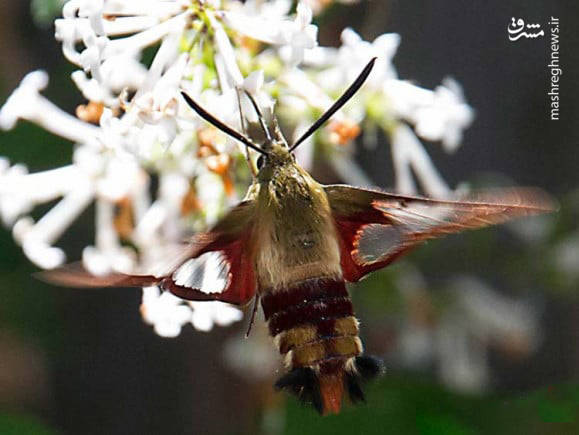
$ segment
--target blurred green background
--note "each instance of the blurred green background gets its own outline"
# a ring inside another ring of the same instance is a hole
[[[579,433],[579,234],[577,224],[579,216],[578,87],[577,83],[579,34],[574,24],[579,17],[571,2],[557,1],[420,2],[364,1],[355,6],[334,5],[318,18],[321,43],[335,46],[342,28],[349,25],[370,41],[383,32],[399,32],[403,40],[394,61],[400,76],[432,89],[448,74],[462,83],[467,100],[476,110],[476,121],[466,132],[462,147],[453,155],[445,154],[438,144],[426,144],[438,169],[452,186],[464,181],[482,185],[487,181],[539,186],[552,193],[562,204],[558,215],[514,227],[485,230],[430,243],[396,265],[351,288],[367,352],[384,357],[388,371],[381,380],[367,386],[367,405],[346,408],[342,415],[324,418],[271,390],[275,374],[258,379],[231,367],[223,350],[242,340],[245,322],[204,334],[187,327],[177,339],[161,339],[139,318],[140,291],[111,289],[85,292],[52,288],[30,277],[34,270],[6,229],[0,230],[0,434],[251,434],[255,433],[378,434],[552,434]],[[0,19],[0,101],[4,101],[26,72],[40,68],[48,70],[51,82],[44,95],[69,112],[83,102],[68,76],[74,69],[64,61],[50,24],[34,22],[28,1],[3,3]],[[496,337],[469,329],[473,310],[461,308],[461,300],[452,289],[464,284],[456,275],[476,276],[502,300],[521,300],[533,307],[536,330]],[[69,163],[73,145],[22,122],[15,130],[0,135],[0,154],[35,171]],[[505,29],[512,15],[543,23],[551,16],[561,17],[562,85],[561,121],[548,121],[548,39],[510,43]],[[456,356],[433,344],[446,324],[464,326],[475,351],[483,349],[487,380],[471,390],[443,370]],[[379,186],[393,185],[387,144],[374,150],[359,149],[357,158]],[[60,242],[72,259],[80,258],[81,248],[91,242],[93,209],[89,209]],[[423,356],[401,351],[409,336],[424,339],[412,349],[422,349]],[[50,16],[52,2],[37,1],[37,17]],[[40,207],[32,216],[40,216],[46,208]]]

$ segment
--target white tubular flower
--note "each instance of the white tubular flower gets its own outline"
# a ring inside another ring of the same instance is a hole
[[[254,123],[258,121],[258,116],[249,99],[244,92],[245,91],[252,95],[262,112],[272,111],[274,105],[273,101],[266,92],[262,90],[264,83],[264,74],[263,70],[256,70],[246,77],[239,88],[241,101],[241,112],[248,121]]]
[[[315,146],[314,141],[312,136],[306,139],[302,145],[295,150],[296,159],[302,167],[310,171],[313,166],[314,160],[314,154]],[[308,119],[306,123],[302,120],[297,126],[294,132],[293,139],[293,143],[310,127]]]
[[[512,299],[501,295],[474,277],[465,276],[455,278],[451,284],[453,299],[457,303],[441,318],[441,324],[436,334],[436,347],[440,376],[447,385],[459,391],[472,393],[483,391],[488,384],[490,374],[488,359],[488,347],[492,345],[501,347],[504,351],[513,354],[529,354],[539,343],[541,338],[539,333],[537,309],[525,301]]]
[[[242,319],[242,312],[228,304],[217,302],[185,302],[169,293],[162,293],[157,286],[143,288],[141,312],[145,321],[154,326],[155,333],[164,337],[175,337],[179,335],[183,326],[189,323],[197,330],[206,332],[211,330],[214,325],[227,326]]]
[[[267,381],[269,383],[271,379],[279,370],[279,358],[271,352],[271,340],[266,322],[257,320],[252,327],[251,333],[247,338],[244,331],[240,331],[226,341],[223,351],[223,357],[226,364],[231,370],[246,378],[259,382]]]
[[[538,331],[537,310],[526,301],[513,299],[500,294],[476,278],[467,276],[461,276],[454,279],[451,288],[455,292],[456,300],[465,314],[469,324],[469,329],[479,338],[489,342],[495,341],[503,343],[516,338],[525,342],[531,348],[538,344]]]
[[[312,18],[312,10],[304,3],[300,2],[297,7],[297,13],[295,19],[291,21],[282,16],[276,17],[271,13],[260,16],[250,15],[244,12],[236,12],[232,11],[224,12],[223,15],[228,25],[242,34],[257,40],[270,44],[280,46],[282,58],[291,66],[296,66],[303,60],[305,50],[312,49],[317,46],[317,26],[311,24]],[[253,3],[248,10],[254,10]]]
[[[400,35],[393,33],[383,34],[378,37],[371,43],[363,40],[354,30],[347,28],[341,34],[342,45],[339,50],[338,57],[338,62],[345,74],[344,79],[349,83],[353,81],[359,73],[360,66],[365,65],[372,57],[378,57],[371,75],[368,79],[367,86],[376,89],[380,89],[384,82],[389,79],[393,79],[397,78],[397,74],[393,66],[392,61],[400,43]]]
[[[359,0],[303,0],[313,11],[314,15],[318,15],[320,13],[325,9],[334,3],[349,4],[355,4],[359,2]]]
[[[353,185],[371,187],[373,184],[371,180],[358,164],[354,161],[352,157],[342,152],[335,152],[330,155],[330,162],[335,172],[344,180],[348,183]]]
[[[63,10],[63,15],[65,18],[80,17],[88,17],[91,27],[96,30],[100,34],[104,33],[102,24],[103,18],[102,16],[104,11],[104,0],[71,0],[64,5]]]
[[[393,108],[399,117],[414,124],[417,134],[425,139],[432,141],[441,141],[446,151],[452,152],[459,146],[462,135],[462,131],[470,125],[474,117],[473,110],[465,103],[461,88],[455,80],[447,79],[433,91],[427,90],[399,80],[391,80],[385,83],[385,92],[390,99]]]
[[[308,105],[320,110],[324,111],[333,104],[333,99],[315,82],[303,71],[298,69],[293,69],[286,72],[279,80],[283,82],[293,93],[306,101]],[[335,116],[339,116],[340,112]]]
[[[215,324],[222,326],[227,326],[242,319],[242,312],[230,305],[215,301],[211,302],[188,302],[189,306],[193,308],[193,310],[191,322],[196,329],[202,331],[208,331],[212,329]]]
[[[65,260],[65,255],[63,251],[51,246],[90,203],[93,197],[93,191],[89,181],[79,177],[68,181],[70,190],[64,195],[63,199],[39,220],[35,224],[30,217],[21,218],[14,224],[13,233],[15,238],[22,246],[25,253],[29,259],[40,267],[49,269],[61,265]]]
[[[181,12],[190,5],[191,2],[187,0],[128,0],[106,0],[104,5],[103,12],[106,16],[111,16],[130,17],[134,16],[141,17],[152,17],[161,20],[174,16]]]
[[[214,37],[216,46],[218,53],[216,57],[216,62],[217,71],[220,77],[222,91],[226,91],[230,88],[234,88],[242,83],[243,78],[236,61],[234,50],[230,40],[222,26],[213,16],[212,14],[208,14],[209,19],[214,31]]]
[[[579,280],[579,232],[576,231],[556,244],[550,256],[551,260],[558,271],[567,279],[569,283],[573,283]]]
[[[398,192],[410,194],[416,192],[411,170],[413,168],[423,188],[427,193],[435,197],[445,196],[449,191],[448,187],[437,171],[425,150],[412,131],[408,126],[401,124],[395,130],[392,136],[392,155],[396,178],[395,186]]]
[[[43,71],[35,71],[26,75],[18,87],[11,95],[0,110],[0,128],[7,130],[12,129],[19,119],[30,121],[39,125],[54,134],[72,141],[94,142],[98,133],[98,129],[64,112],[38,93],[48,85],[48,75]]]
[[[78,71],[73,74],[73,79],[86,98],[92,101],[103,102],[110,107],[119,106],[116,98],[124,88],[139,90],[144,81],[146,69],[138,60],[143,49],[160,41],[170,33],[180,34],[184,29],[189,12],[183,2],[166,2],[156,1],[128,2],[136,4],[129,6],[123,1],[100,1],[95,2],[89,1],[70,1],[64,6],[63,13],[64,18],[55,20],[56,39],[62,41],[64,55],[71,62],[83,68],[84,72]],[[81,42],[84,47],[80,52],[76,48]],[[136,16],[129,16],[132,12]]]
[[[27,168],[23,165],[15,165],[11,167],[8,159],[0,158],[0,217],[5,225],[11,226],[20,215],[29,212],[32,208],[31,202],[13,190],[9,190],[8,186],[22,178],[22,175],[28,174]]]
[[[284,19],[289,13],[292,7],[292,0],[273,0],[266,2],[262,0],[247,0],[243,2],[236,1],[229,4],[230,9],[224,12],[224,15],[228,15],[235,11],[234,16],[243,15],[248,17],[259,16],[264,19],[279,20]]]
[[[125,54],[112,56],[103,61],[100,71],[101,81],[89,78],[85,72],[80,70],[73,72],[71,76],[75,84],[81,91],[84,97],[89,101],[102,102],[111,107],[117,107],[120,102],[117,96],[125,89],[139,89],[144,82],[147,70],[140,62],[138,58],[141,54],[138,52],[129,52]]]
[[[130,112],[135,111],[139,119],[145,123],[144,130],[152,130],[147,132],[149,147],[148,147],[150,153],[151,145],[157,144],[166,150],[176,137],[178,130],[176,115],[178,110],[179,89],[179,85],[189,57],[185,54],[181,54],[175,61],[157,81],[150,92],[144,92],[135,98],[135,104],[127,110]],[[143,146],[139,152],[143,155]],[[134,119],[129,116],[125,119]]]
[[[145,322],[153,326],[156,333],[161,336],[169,338],[178,336],[183,326],[191,321],[192,317],[192,311],[190,307],[182,303],[182,300],[169,293],[162,293],[157,286],[144,288],[141,309],[141,313]]]
[[[375,91],[381,92],[385,81],[398,78],[392,61],[400,42],[400,35],[393,33],[383,34],[371,42],[364,41],[354,30],[347,28],[341,34],[342,45],[337,49],[321,47],[307,54],[305,60],[308,65],[323,68],[316,79],[322,88],[333,93],[343,89],[345,85],[353,82],[360,72],[362,67],[372,58],[377,58],[373,69],[364,86],[364,92]]]
[[[297,7],[297,14],[293,23],[283,23],[281,31],[282,44],[281,55],[290,65],[297,65],[303,61],[305,50],[312,49],[317,46],[317,26],[311,24],[312,18],[312,11],[305,3],[299,3]]]

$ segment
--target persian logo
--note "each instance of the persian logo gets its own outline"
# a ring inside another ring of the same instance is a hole
[[[544,35],[544,32],[541,28],[541,24],[525,24],[524,20],[520,18],[516,20],[512,16],[511,21],[507,27],[509,40],[513,42],[518,40],[523,37],[530,39],[534,39]]]

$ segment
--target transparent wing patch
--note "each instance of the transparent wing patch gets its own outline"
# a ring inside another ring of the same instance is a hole
[[[230,263],[223,251],[211,251],[203,254],[196,258],[189,259],[175,270],[172,276],[174,283],[179,286],[198,290],[204,293],[221,293],[229,286],[231,268]]]

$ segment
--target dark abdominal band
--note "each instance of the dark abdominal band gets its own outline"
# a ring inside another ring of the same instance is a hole
[[[291,368],[320,366],[321,368],[336,363],[343,365],[348,359],[362,354],[362,347],[358,335],[358,323],[353,316],[353,306],[343,281],[329,278],[314,278],[292,284],[286,288],[263,292],[261,302],[270,333],[274,338],[281,354],[288,354],[286,364]]]

